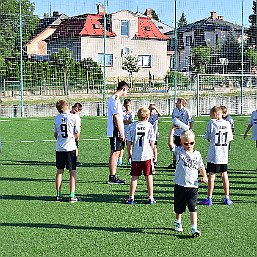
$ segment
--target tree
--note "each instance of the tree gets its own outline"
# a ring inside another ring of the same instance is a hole
[[[185,15],[183,11],[180,18],[178,21],[178,28],[180,28],[186,25],[187,25],[187,20]]]
[[[60,48],[57,53],[52,53],[50,57],[50,61],[52,61],[55,66],[59,68],[59,69],[63,74],[64,87],[64,91],[65,95],[68,95],[68,91],[67,74],[68,72],[70,67],[74,61],[72,57],[72,52],[67,48]]]
[[[253,1],[253,5],[252,10],[253,10],[253,14],[250,15],[249,18],[250,27],[248,31],[248,33],[249,41],[248,39],[249,45],[255,45],[256,49],[257,47],[257,27],[256,10],[256,1],[257,0]]]
[[[16,57],[19,53],[19,32],[20,28],[19,23],[19,0],[1,0],[0,3],[0,54],[2,58],[11,57]],[[23,44],[27,42],[31,37],[39,21],[39,18],[33,14],[35,8],[34,4],[29,1],[31,0],[21,0],[22,12],[22,24]]]
[[[122,64],[122,68],[123,70],[127,70],[129,74],[131,82],[131,87],[132,85],[132,77],[133,73],[138,72],[140,68],[139,69],[138,63],[139,61],[137,57],[132,55],[128,55],[126,56],[125,56]]]
[[[157,21],[160,21],[158,16],[156,12],[154,11],[156,10],[151,9],[151,13],[150,13],[152,18]],[[145,15],[147,16],[148,12],[147,14],[147,9],[144,14]]]
[[[207,64],[209,64],[211,59],[211,48],[203,46],[198,46],[193,48],[192,47],[191,54],[192,52],[193,67],[193,71],[197,73],[205,73]]]

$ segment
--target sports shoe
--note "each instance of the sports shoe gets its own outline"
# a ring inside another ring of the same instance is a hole
[[[148,199],[148,202],[146,203],[151,204],[156,204],[156,200],[154,199]]]
[[[132,204],[130,205],[134,204],[134,199],[133,198],[129,198],[126,202],[128,204]]]
[[[115,176],[111,178],[109,178],[108,184],[125,184],[125,180],[120,179],[116,176]]]
[[[174,224],[175,222],[175,231],[179,232],[183,232],[182,224],[178,222],[175,221]]]
[[[80,202],[81,200],[81,199],[75,196],[76,197],[69,197],[69,202],[71,203]]]
[[[192,229],[192,235],[195,239],[196,238],[201,236],[201,232],[200,231],[196,229]]]
[[[82,166],[82,163],[78,162],[76,164],[77,168],[78,167]]]
[[[224,200],[224,204],[227,205],[232,205],[233,204],[232,200],[228,199],[230,198],[225,198]]]
[[[172,163],[166,168],[171,169],[176,169],[176,166]]]
[[[56,196],[56,201],[59,202],[63,201],[63,197],[61,196]]]
[[[120,159],[118,159],[117,164],[119,166],[123,165],[122,164],[122,160]]]
[[[157,167],[158,166],[158,162],[156,160],[154,163],[154,167]]]
[[[212,199],[207,198],[202,200],[198,203],[201,205],[211,206],[212,204]]]

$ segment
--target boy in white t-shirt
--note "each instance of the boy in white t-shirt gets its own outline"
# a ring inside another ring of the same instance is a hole
[[[65,168],[70,171],[70,194],[69,201],[73,203],[80,200],[75,196],[76,176],[76,145],[75,140],[79,138],[80,132],[80,127],[74,114],[71,114],[68,109],[68,105],[67,101],[63,100],[59,100],[56,104],[56,108],[60,114],[54,117],[54,136],[56,140],[56,169],[57,167],[56,176],[56,188],[57,194],[56,201],[62,201],[63,199],[61,190],[63,173]]]
[[[158,126],[159,118],[161,115],[157,108],[155,104],[151,103],[153,104],[150,104],[148,108],[149,108],[150,112],[150,116],[148,120],[152,125],[153,127],[156,139],[155,143],[154,144],[154,165],[156,168],[157,164],[157,142],[159,135]]]
[[[134,202],[134,196],[137,186],[137,182],[143,171],[146,181],[148,193],[148,204],[156,204],[155,200],[153,196],[153,172],[154,168],[153,161],[153,153],[154,143],[156,139],[153,127],[148,121],[149,116],[150,112],[146,107],[143,107],[138,110],[138,122],[133,123],[130,128],[128,134],[127,141],[129,153],[129,157],[132,159],[131,172],[130,194],[127,203],[132,205]]]
[[[246,139],[248,131],[252,128],[252,140],[256,141],[256,148],[257,146],[257,110],[253,111],[250,118],[249,123],[244,134],[244,139]]]
[[[209,173],[208,188],[208,194],[207,198],[200,201],[199,204],[210,206],[212,205],[212,197],[214,188],[214,184],[216,173],[221,173],[222,183],[223,181],[224,196],[224,204],[229,205],[233,203],[230,199],[229,194],[229,181],[227,172],[228,156],[229,144],[233,137],[230,123],[222,118],[222,111],[221,107],[214,106],[210,112],[211,119],[208,124],[205,134],[205,139],[209,140],[209,148],[207,158],[207,173]]]
[[[200,237],[200,232],[197,228],[197,210],[198,182],[198,171],[200,171],[202,176],[202,182],[207,183],[208,181],[205,169],[201,155],[199,151],[194,150],[195,140],[195,136],[192,130],[183,131],[180,136],[181,140],[181,146],[176,146],[173,141],[174,130],[178,127],[173,126],[170,133],[168,142],[169,148],[173,151],[177,161],[174,180],[175,183],[174,188],[174,210],[176,214],[175,229],[178,233],[183,231],[181,220],[183,211],[184,213],[187,205],[190,213],[190,218],[192,229],[192,233],[193,237]]]
[[[75,103],[72,107],[71,111],[70,111],[73,115],[74,113],[77,120],[77,127],[79,127],[81,131],[81,119],[79,114],[82,110],[82,106],[81,103]],[[78,151],[79,143],[79,138],[77,138],[76,140],[75,138],[76,146],[77,146],[76,153],[76,157],[77,167],[81,166],[81,164],[78,160],[78,156],[79,150]]]
[[[132,107],[131,100],[129,99],[124,99],[124,103],[123,105],[125,109],[124,108],[123,114],[124,132],[125,136],[125,140],[127,141],[127,137],[129,129],[131,125],[134,121],[135,115],[134,111],[132,111]],[[124,150],[123,148],[120,152],[118,160],[117,165],[122,165],[122,161],[124,152]],[[128,159],[127,162],[128,165],[131,165],[131,159]]]
[[[189,126],[189,129],[192,129],[193,121],[192,115],[191,115],[190,111],[186,108],[187,102],[184,98],[181,97],[177,99],[176,106],[173,110],[172,115],[172,120],[175,118],[187,125]],[[174,143],[176,146],[180,146],[181,145],[181,141],[180,136],[183,130],[179,127],[176,127],[174,133]],[[176,167],[176,158],[174,154],[173,156],[173,161],[168,167],[168,168],[173,169]]]

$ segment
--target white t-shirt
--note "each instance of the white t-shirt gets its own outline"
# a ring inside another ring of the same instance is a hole
[[[172,119],[175,118],[179,119],[181,121],[187,125],[189,125],[189,123],[193,122],[192,116],[189,110],[185,108],[182,108],[180,111],[177,107],[173,109],[172,115]],[[182,132],[182,129],[180,128],[176,128],[174,132],[175,137],[176,136],[180,136]]]
[[[134,123],[130,126],[130,127],[127,140],[132,142],[133,146],[132,151],[132,161],[144,161],[148,160],[153,159],[153,151],[151,147],[150,142],[155,142],[156,138],[154,133],[153,126],[147,121],[139,121]]]
[[[198,188],[198,171],[204,167],[203,161],[200,152],[195,150],[193,153],[189,153],[181,146],[174,146],[173,150],[176,157],[177,162],[176,167],[174,180],[175,184],[177,184],[181,186],[186,187]]]
[[[129,129],[132,123],[134,122],[135,114],[133,111],[131,111],[128,113],[127,114],[125,109],[123,112],[123,120],[127,120],[131,122],[130,124],[125,124],[124,122],[124,128],[125,138],[127,139]]]
[[[252,140],[255,140],[256,142],[257,138],[257,111],[253,111],[250,118],[249,124],[253,125],[252,126]]]
[[[155,113],[151,115],[150,116],[148,120],[152,125],[153,127],[156,138],[157,140],[158,134],[158,124],[159,118],[158,113]]]
[[[213,119],[209,121],[205,134],[205,140],[206,138],[209,142],[209,148],[207,157],[207,161],[211,163],[218,164],[227,164],[228,162],[228,153],[229,143],[233,138],[231,127],[230,123],[229,122],[222,119],[221,120]]]
[[[123,118],[123,111],[121,102],[118,95],[115,94],[111,96],[108,103],[108,113],[107,130],[107,136],[109,137],[113,137],[114,126],[114,121],[113,116],[117,114],[118,114],[121,124],[121,126],[123,129],[124,131]]]
[[[64,152],[76,150],[76,145],[75,140],[74,133],[80,133],[80,128],[77,124],[77,120],[74,114],[68,113],[62,113],[54,117],[54,133],[57,133],[56,147],[56,151],[66,151]]]

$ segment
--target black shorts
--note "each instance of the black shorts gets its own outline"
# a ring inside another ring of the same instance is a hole
[[[180,136],[174,136],[174,144],[177,146],[181,146],[181,140]]]
[[[176,184],[175,183],[174,190],[174,212],[178,214],[182,214],[186,210],[186,206],[188,206],[189,213],[190,212],[196,212],[197,210],[197,206],[196,208],[197,202],[198,192],[198,188],[191,188],[180,186]]]
[[[208,162],[207,163],[207,167],[206,172],[208,173],[212,172],[210,173],[219,173],[226,172],[227,170],[227,164],[216,164]]]
[[[111,151],[113,151],[114,152],[123,150],[125,145],[125,141],[123,141],[120,137],[116,137],[116,136],[114,137],[110,137],[110,141]]]
[[[72,151],[65,152],[57,151],[56,152],[56,168],[59,169],[64,169],[66,168],[68,170],[76,170],[76,150]]]

